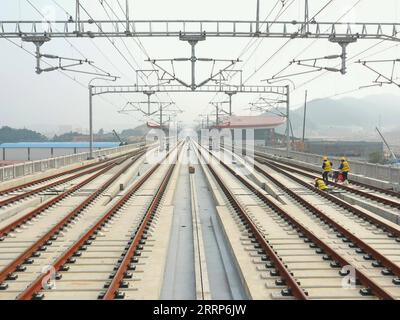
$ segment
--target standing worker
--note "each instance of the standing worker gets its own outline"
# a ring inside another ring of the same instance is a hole
[[[323,158],[323,162],[322,166],[323,172],[322,177],[326,185],[327,184],[329,183],[328,178],[329,173],[332,171],[332,167],[333,165],[331,161],[329,160],[327,156],[324,156]]]
[[[348,174],[350,170],[350,167],[348,162],[345,157],[342,157],[341,160],[340,165],[338,169],[340,170],[343,175],[343,182],[347,184],[349,183],[348,180]]]

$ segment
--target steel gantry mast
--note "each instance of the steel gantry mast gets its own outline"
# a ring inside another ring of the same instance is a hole
[[[131,20],[127,21],[131,28],[130,32],[115,30],[115,26],[121,20],[79,20],[79,21],[59,20],[46,24],[39,20],[28,20],[24,21],[14,20],[0,21],[0,36],[4,38],[21,38],[27,36],[41,36],[45,35],[51,38],[86,38],[141,37],[173,37],[206,35],[208,37],[249,37],[295,39],[309,38],[314,39],[329,39],[333,36],[341,38],[348,37],[359,39],[375,39],[395,41],[400,41],[399,31],[400,23],[354,22],[316,22],[312,23],[300,21],[265,21],[261,27],[258,21],[248,20]],[[298,30],[308,30],[307,34]],[[257,32],[257,23],[260,27]]]

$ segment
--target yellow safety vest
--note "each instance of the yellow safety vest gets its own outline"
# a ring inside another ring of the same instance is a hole
[[[350,167],[348,162],[347,161],[343,161],[343,166],[341,170],[343,171],[341,172],[348,172],[350,171]]]
[[[328,188],[322,179],[321,179],[317,181],[317,185],[319,190],[324,190],[328,189]]]
[[[328,172],[332,171],[332,169],[331,162],[329,160],[325,160],[324,162],[325,166],[324,168],[324,172]]]

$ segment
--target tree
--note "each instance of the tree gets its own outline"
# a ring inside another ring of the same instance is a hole
[[[27,129],[15,129],[7,126],[3,126],[0,130],[0,143],[6,143],[29,142],[41,142],[48,141],[48,139],[43,135],[35,131],[34,131]]]

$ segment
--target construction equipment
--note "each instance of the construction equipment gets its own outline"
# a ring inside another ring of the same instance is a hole
[[[398,164],[400,163],[400,160],[398,159],[393,151],[382,134],[378,128],[377,126],[376,129],[376,130],[380,136],[384,143],[388,149],[393,159],[392,162]]]
[[[112,131],[113,133],[117,138],[120,142],[120,146],[123,146],[128,144],[128,143],[123,141],[115,130],[113,129]]]

